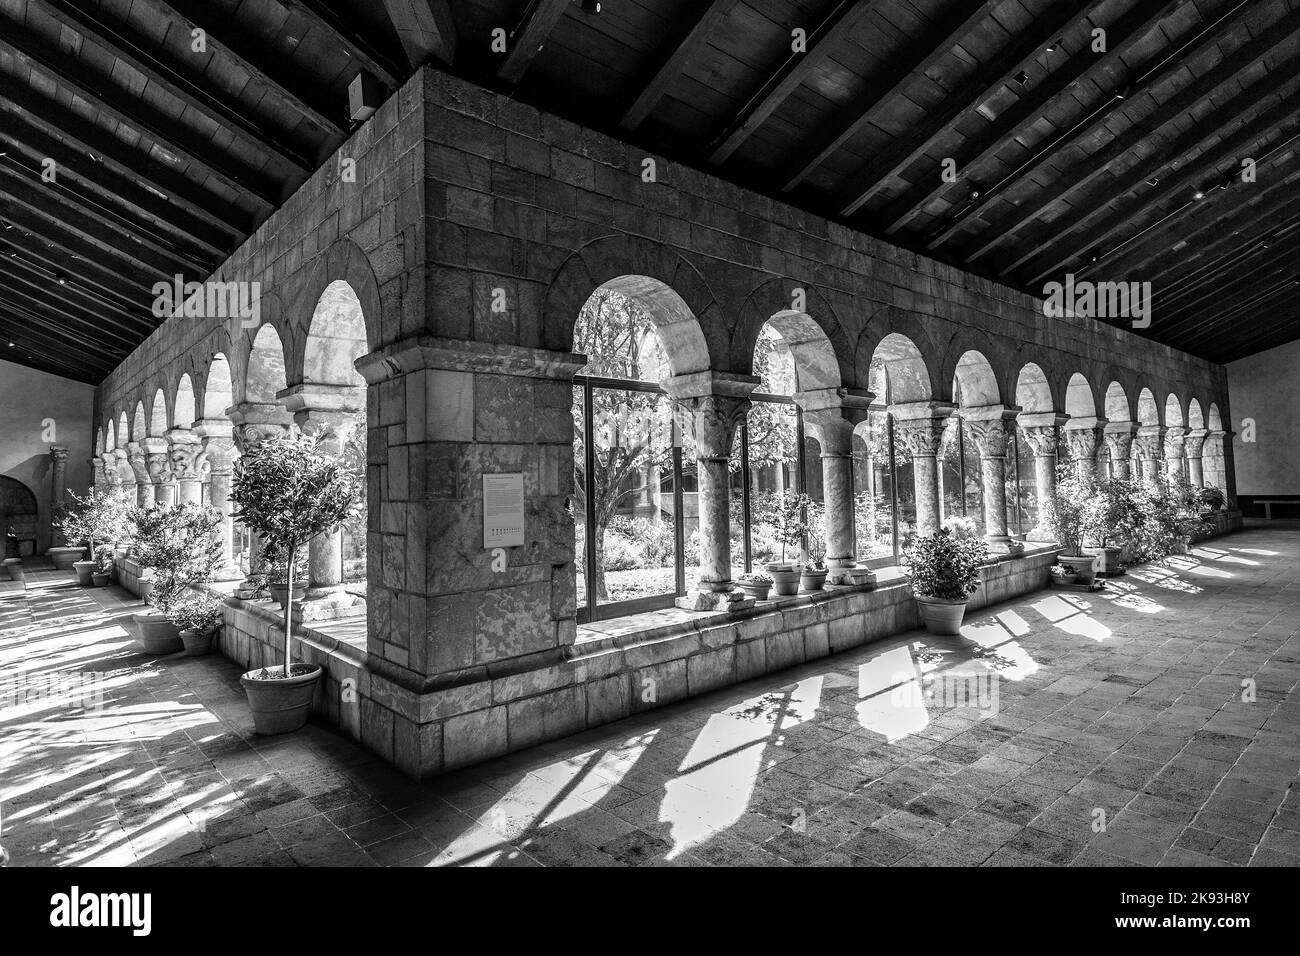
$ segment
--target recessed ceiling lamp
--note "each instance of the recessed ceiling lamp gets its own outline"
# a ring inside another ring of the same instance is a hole
[[[1102,253],[1098,250],[1094,249],[1091,253],[1089,259],[1089,263],[1097,263],[1102,256]]]
[[[1146,181],[1148,185],[1153,187],[1158,185],[1159,181],[1158,177],[1151,177]]]
[[[581,10],[586,13],[593,14],[599,14],[602,8],[599,0],[581,0]]]
[[[1116,89],[1113,94],[1113,99],[1121,101],[1127,99],[1130,91],[1128,87]]]
[[[1054,42],[1047,45],[1045,49],[1047,53],[1054,53],[1062,44],[1062,40],[1058,38],[1058,40]]]
[[[971,201],[977,201],[982,195],[982,190],[977,186],[972,186],[968,194],[968,199]]]
[[[16,343],[12,341],[11,341],[9,342],[8,343],[8,347],[12,348],[16,347]]]
[[[1012,78],[1020,85],[1026,85],[1029,79],[1029,76],[1027,72],[1022,70]]]
[[[57,284],[62,285],[66,285],[68,280],[67,281],[67,276],[61,273],[55,273],[54,277]]]
[[[1192,196],[1193,199],[1198,201],[1203,199],[1205,196],[1204,190],[1197,188],[1194,192]]]

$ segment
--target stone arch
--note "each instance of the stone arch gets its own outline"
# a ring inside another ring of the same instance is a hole
[[[1205,428],[1205,420],[1201,405],[1197,398],[1192,398],[1189,403],[1187,415],[1187,427],[1191,429],[1200,430]]]
[[[287,379],[285,353],[280,333],[275,324],[265,322],[255,331],[248,355],[244,379],[244,399],[249,402],[265,404],[277,404],[277,393],[287,388]]]
[[[115,425],[111,417],[107,419],[102,427],[104,438],[103,450],[107,453],[113,451],[116,447]]]
[[[122,411],[119,416],[117,424],[117,436],[116,445],[120,448],[124,448],[130,440],[129,421],[126,412]]]
[[[885,389],[879,399],[889,404],[899,404],[932,400],[935,392],[931,371],[917,345],[908,337],[899,333],[891,332],[882,338],[871,353],[871,364],[879,363],[883,370]]]
[[[225,418],[227,409],[234,404],[234,390],[229,361],[224,353],[216,352],[210,359],[203,384],[201,412],[204,419]]]
[[[1080,418],[1097,417],[1097,402],[1093,387],[1082,373],[1075,372],[1070,377],[1067,383],[1065,397],[1065,412],[1072,418]]]
[[[1149,387],[1143,387],[1139,394],[1137,408],[1138,422],[1143,425],[1160,425],[1160,409],[1156,402],[1154,395]]]
[[[150,416],[148,428],[148,435],[152,437],[162,437],[169,427],[169,414],[164,390],[160,387],[155,390],[151,406]]]
[[[148,435],[148,418],[146,414],[144,402],[141,400],[136,403],[132,425],[131,434],[132,441],[138,442]]]
[[[1011,376],[1009,364],[1000,358],[1008,351],[998,346],[990,335],[978,328],[966,327],[954,332],[944,347],[938,371],[941,387],[956,390],[960,381],[968,380],[976,362],[979,366],[980,387],[984,394],[997,394],[997,398],[984,404],[997,404],[1012,393],[1014,380]],[[940,397],[959,404],[974,405],[980,402],[958,402],[954,392]],[[969,383],[965,387],[975,387]]]
[[[1163,424],[1167,427],[1184,427],[1185,420],[1181,401],[1175,393],[1171,391],[1166,398],[1163,410]]]
[[[323,338],[333,337],[331,326],[343,320],[333,314],[339,308],[348,313],[346,334],[337,335],[351,343],[361,342],[361,356],[378,347],[381,340],[382,302],[379,284],[369,259],[355,242],[341,238],[315,258],[290,286],[289,300],[292,304],[285,323],[292,334],[283,338],[288,363],[287,378],[292,385],[310,381],[320,383],[325,380],[309,377],[306,365],[308,348],[313,348],[312,361],[319,367],[326,359],[316,347]],[[331,379],[327,384],[354,384],[350,377],[346,382]],[[358,374],[355,383],[365,384]]]
[[[103,454],[105,450],[104,435],[104,428],[101,426],[96,428],[94,447],[95,456],[97,457]]]
[[[854,362],[856,368],[869,368],[873,359],[883,357],[876,354],[886,339],[896,344],[900,339],[906,341],[920,359],[926,382],[925,390],[930,397],[940,396],[943,385],[933,367],[934,357],[943,354],[942,345],[934,340],[930,327],[917,314],[892,306],[887,306],[870,316],[857,340],[854,350]]]
[[[365,381],[355,368],[354,362],[369,351],[364,305],[347,280],[339,279],[329,283],[322,292],[305,329],[301,369],[299,379],[303,383],[364,387]]]
[[[176,387],[172,413],[173,428],[188,428],[193,425],[196,417],[196,397],[192,377],[186,372],[181,374]]]
[[[630,236],[613,236],[591,241],[570,256],[550,280],[543,309],[543,348],[567,352],[573,347],[575,326],[585,304],[598,289],[611,289],[636,300],[649,313],[661,339],[673,375],[689,374],[717,367],[711,356],[726,354],[727,334],[725,315],[704,278],[683,256],[658,243]]]
[[[1113,422],[1133,421],[1131,408],[1127,394],[1124,388],[1118,381],[1112,380],[1107,387],[1104,400],[1104,417]]]
[[[1019,407],[1026,413],[1038,413],[1058,411],[1062,404],[1054,394],[1051,383],[1041,367],[1036,362],[1026,362],[1020,369],[1017,376],[1015,392],[1015,405]]]
[[[995,372],[990,362],[983,353],[975,350],[970,350],[963,353],[953,366],[952,379],[952,401],[962,407],[975,407],[1001,404],[1002,392]]]
[[[816,287],[788,278],[773,278],[763,283],[748,296],[741,310],[742,318],[732,339],[730,368],[735,371],[751,371],[754,352],[764,328],[776,331],[795,357],[801,392],[856,384],[852,347],[846,338],[833,306]],[[794,305],[798,290],[802,291],[803,309],[783,308],[773,311],[773,305]]]
[[[1210,402],[1206,416],[1206,427],[1211,430],[1223,430],[1223,425],[1221,415],[1218,407],[1216,403]]]

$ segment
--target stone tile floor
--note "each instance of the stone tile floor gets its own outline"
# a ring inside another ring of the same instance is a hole
[[[253,736],[235,665],[221,658],[148,658],[136,653],[121,623],[137,606],[120,589],[81,590],[61,571],[31,572],[27,592],[0,592],[0,597],[0,753],[0,798],[11,865],[858,865],[1300,865],[1300,694],[1300,523],[1275,522],[1197,548],[1192,555],[1136,570],[1099,593],[1041,592],[973,614],[962,638],[940,639],[915,632],[521,753],[427,784],[416,784],[324,726],[270,740]],[[40,688],[40,675],[55,675],[54,696],[14,700],[15,687]],[[86,710],[76,691],[103,689],[103,708]]]

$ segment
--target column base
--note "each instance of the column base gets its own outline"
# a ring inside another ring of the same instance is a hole
[[[326,587],[310,588],[305,592],[304,598],[294,606],[293,619],[297,623],[330,620],[347,617],[362,616],[366,613],[366,602],[356,595],[346,591],[342,585],[334,585]]]
[[[1040,528],[1032,528],[1025,536],[1025,540],[1029,542],[1048,543],[1055,543],[1056,540],[1055,535],[1052,531]]]
[[[245,573],[238,566],[231,564],[215,571],[212,580],[218,582],[244,581],[245,577]]]
[[[693,611],[726,611],[731,612],[753,608],[756,602],[739,590],[713,591],[708,592],[696,591],[676,599],[675,606],[682,609]]]
[[[1008,535],[986,535],[984,538],[985,544],[990,553],[997,554],[1011,554],[1020,552],[1024,550],[1024,544]]]

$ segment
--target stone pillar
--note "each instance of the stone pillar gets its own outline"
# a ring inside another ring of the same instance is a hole
[[[88,460],[92,471],[92,487],[99,490],[104,484],[104,473],[102,456],[95,456]]]
[[[242,576],[234,561],[232,548],[233,522],[231,516],[232,506],[230,500],[231,483],[235,450],[233,427],[229,421],[217,419],[206,419],[196,423],[195,432],[200,437],[207,464],[209,480],[209,505],[223,515],[220,526],[221,546],[221,564],[214,573],[214,581],[238,581]]]
[[[1074,417],[1064,426],[1063,433],[1074,465],[1075,473],[1082,478],[1097,478],[1097,451],[1108,420],[1095,417]]]
[[[164,438],[150,436],[143,439],[140,444],[145,456],[146,468],[153,491],[153,505],[161,507],[169,506],[176,503],[175,494],[175,486],[172,481],[171,464],[168,441]]]
[[[340,459],[365,397],[359,387],[307,384],[290,387],[276,395],[294,416],[294,421],[303,434],[317,439],[321,453]],[[304,601],[294,610],[304,620],[320,620],[343,615],[345,611],[361,614],[360,599],[345,590],[342,580],[342,528],[337,526],[313,539],[309,544],[309,579]]]
[[[1023,550],[1023,545],[1011,537],[1007,525],[1006,486],[1006,461],[1008,442],[1014,438],[1014,421],[1021,409],[1000,405],[962,408],[961,415],[969,437],[978,450],[981,463],[982,495],[985,529],[984,541],[991,552],[1005,554]]]
[[[1225,498],[1227,494],[1226,483],[1227,485],[1224,452],[1225,438],[1230,434],[1221,429],[1207,430],[1203,446],[1204,482],[1225,491]]]
[[[1159,465],[1165,429],[1158,425],[1140,425],[1133,443],[1134,453],[1141,465],[1141,478],[1145,483],[1154,484],[1160,482]]]
[[[679,409],[679,427],[691,430],[696,445],[700,547],[700,577],[695,591],[677,599],[677,606],[688,610],[707,611],[732,611],[754,606],[754,602],[732,587],[730,541],[730,495],[729,462],[737,430],[750,406],[748,396],[760,382],[756,377],[704,372],[693,375],[673,377],[662,383]]]
[[[232,406],[225,412],[231,423],[231,437],[236,451],[239,455],[248,454],[262,442],[272,438],[283,437],[290,433],[290,416],[283,406],[278,404],[245,402]],[[257,592],[258,584],[254,577],[262,571],[262,542],[259,534],[251,533],[247,576],[236,590],[236,596],[246,599],[251,597]]]
[[[1131,478],[1131,460],[1133,441],[1138,425],[1130,421],[1112,421],[1107,423],[1104,430],[1104,439],[1109,452],[1111,466],[1110,477],[1122,480]]]
[[[895,438],[907,448],[912,459],[917,515],[917,534],[922,535],[931,534],[940,527],[940,505],[937,462],[936,457],[948,419],[957,408],[953,404],[928,401],[891,405],[888,410],[894,421]]]
[[[831,583],[842,583],[841,569],[856,567],[852,459],[852,438],[855,428],[867,419],[872,398],[872,393],[855,389],[838,388],[796,393],[795,399],[804,412],[804,424],[819,442],[824,503],[826,548],[825,561]]]
[[[174,428],[167,432],[169,463],[176,489],[177,504],[201,504],[201,486],[207,470],[207,462],[202,450],[201,438],[188,428]]]
[[[1186,479],[1183,449],[1184,441],[1187,429],[1181,426],[1172,426],[1167,428],[1164,437],[1163,456],[1165,464],[1166,481],[1172,484],[1176,479]]]
[[[1020,413],[1017,420],[1026,441],[1034,455],[1035,464],[1036,493],[1038,500],[1038,524],[1026,534],[1026,540],[1040,542],[1055,542],[1056,536],[1052,514],[1056,481],[1057,451],[1059,428],[1069,420],[1068,416],[1054,412]]]
[[[127,462],[135,478],[135,504],[139,507],[148,507],[154,503],[154,487],[148,469],[147,456],[145,450],[139,442],[129,442],[126,447],[127,453]]]
[[[1184,440],[1184,450],[1189,483],[1196,489],[1205,488],[1205,480],[1202,456],[1204,445],[1209,433],[1207,429],[1195,429],[1188,432]]]
[[[56,520],[66,502],[66,466],[70,450],[66,446],[52,445],[50,449],[51,467],[50,513],[51,521]],[[51,546],[59,546],[66,545],[63,535],[57,529],[51,527]]]

